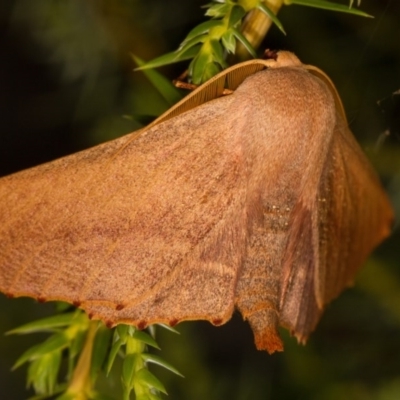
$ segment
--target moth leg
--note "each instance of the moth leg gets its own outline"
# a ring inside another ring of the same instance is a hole
[[[173,82],[174,86],[178,88],[192,91],[198,88],[199,86],[194,84],[183,81],[184,80],[176,79],[178,80],[173,80]],[[224,88],[221,94],[222,95],[228,95],[233,93],[235,91],[227,88]]]
[[[286,242],[286,233],[287,229],[286,216],[279,213],[279,208],[266,210],[262,223],[258,222],[252,229],[247,246],[246,258],[239,277],[236,289],[235,304],[244,318],[248,320],[254,333],[256,346],[260,350],[266,350],[270,353],[283,350],[283,344],[278,332],[279,320],[279,305],[281,274],[280,264],[282,252]]]

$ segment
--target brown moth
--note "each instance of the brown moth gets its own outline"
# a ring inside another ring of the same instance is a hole
[[[389,234],[393,211],[375,173],[349,130],[339,96],[329,78],[317,68],[304,65],[291,53],[279,52],[275,60],[252,60],[229,68],[199,88],[149,126],[135,133],[79,153],[0,179],[0,290],[9,296],[31,296],[41,301],[62,300],[83,308],[92,318],[101,319],[109,326],[127,322],[141,328],[158,321],[172,325],[184,320],[207,320],[216,325],[227,323],[236,307],[253,328],[257,348],[272,352],[284,349],[277,330],[279,324],[290,330],[303,343],[315,327],[326,305],[353,281],[356,272],[371,251]],[[219,98],[225,87],[235,92]]]

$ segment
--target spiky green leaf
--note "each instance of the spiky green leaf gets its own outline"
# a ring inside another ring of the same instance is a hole
[[[342,4],[332,2],[325,0],[284,0],[285,4],[289,5],[294,4],[306,6],[323,9],[327,10],[347,13],[365,17],[372,17],[372,16],[362,11],[346,6]]]
[[[107,352],[109,351],[109,346],[111,339],[112,331],[102,324],[100,324],[97,330],[93,345],[92,358],[91,362],[90,375],[91,381],[95,381],[96,378],[99,371],[103,365],[107,356]]]
[[[224,47],[226,49],[228,53],[234,54],[236,47],[236,39],[234,35],[231,30],[228,30],[222,35],[221,40]]]
[[[286,35],[286,33],[283,27],[283,26],[275,14],[267,7],[265,3],[261,2],[260,3],[258,7],[258,8],[271,19],[274,24],[279,28],[282,33]]]
[[[112,344],[111,349],[110,349],[106,367],[106,375],[108,375],[114,363],[116,357],[120,349],[123,344],[123,341],[119,338]]]
[[[244,16],[245,16],[246,12],[242,7],[238,5],[234,5],[231,11],[229,18],[228,26],[229,28],[234,27],[239,23]]]
[[[122,372],[122,380],[125,387],[129,389],[132,389],[134,385],[137,375],[138,363],[142,363],[142,361],[140,355],[140,354],[135,353],[137,354],[129,354],[124,358]]]
[[[131,336],[134,338],[141,341],[147,345],[148,345],[155,348],[160,349],[160,348],[155,340],[148,334],[142,331],[135,331],[135,333]]]
[[[250,54],[255,58],[257,57],[255,49],[253,47],[250,42],[246,39],[244,35],[236,29],[232,29],[232,31],[234,35],[243,45]]]
[[[27,380],[27,385],[28,387],[32,385],[34,388],[36,393],[43,395],[52,395],[55,393],[57,386],[57,378],[60,366],[61,360],[61,352],[57,351],[46,354],[43,356],[32,361],[28,369]]]
[[[209,32],[209,30],[215,27],[220,26],[221,26],[221,20],[213,19],[201,23],[191,30],[186,37],[182,43],[183,45],[187,42],[200,35],[202,35]]]
[[[198,45],[192,47],[185,51],[177,51],[165,54],[152,60],[147,62],[142,66],[135,69],[136,70],[142,70],[151,68],[155,68],[175,63],[183,61],[190,60],[198,54],[200,46]]]
[[[224,58],[224,51],[222,46],[220,42],[216,40],[212,40],[211,39],[210,44],[212,51],[213,62],[220,64],[222,68],[226,68],[229,66],[228,65]]]
[[[28,323],[7,332],[6,335],[17,334],[28,334],[38,332],[54,332],[59,328],[67,326],[71,324],[76,317],[76,313],[73,312],[57,315],[51,317],[45,318]]]
[[[54,335],[53,335],[44,342],[32,347],[23,353],[18,359],[12,368],[14,370],[26,362],[31,361],[38,358],[43,356],[49,353],[62,350],[68,346],[70,342],[64,333],[59,333]]]
[[[164,324],[158,324],[156,325],[162,327],[162,328],[172,332],[179,335],[180,333],[179,331],[168,325]]]
[[[167,394],[166,390],[164,386],[148,369],[144,368],[141,368],[136,374],[135,379],[141,384],[147,385],[149,388],[153,388],[165,394]]]
[[[160,357],[156,355],[148,353],[142,353],[142,359],[147,363],[153,363],[163,367],[164,368],[170,371],[179,376],[184,377],[179,371],[170,364],[164,360]]]

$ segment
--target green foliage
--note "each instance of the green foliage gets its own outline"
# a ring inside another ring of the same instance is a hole
[[[69,360],[72,364],[74,359],[81,349],[84,336],[88,328],[89,324],[87,317],[82,312],[72,312],[64,314],[58,315],[29,323],[11,331],[7,334],[25,334],[39,332],[52,332],[52,335],[42,343],[32,347],[23,353],[14,364],[13,369],[15,369],[26,363],[30,363],[28,370],[27,381],[27,386],[33,386],[36,393],[43,397],[50,396],[61,391],[63,387],[57,382],[63,350],[70,349]]]
[[[191,30],[176,51],[158,57],[142,65],[137,69],[149,69],[183,61],[191,60],[188,69],[189,76],[194,85],[203,83],[227,67],[226,55],[235,53],[237,42],[241,43],[252,57],[256,58],[256,50],[248,39],[240,30],[245,17],[252,11],[258,10],[265,14],[284,34],[284,27],[269,6],[262,0],[215,0],[205,6],[206,10],[205,15],[211,19],[201,23]],[[334,11],[344,12],[360,16],[368,17],[369,15],[361,11],[352,8],[353,1],[347,6],[330,1],[322,0],[277,0],[277,9],[283,4],[288,5],[295,4]]]
[[[349,7],[341,4],[335,3],[331,1],[321,0],[284,0],[285,4],[289,5],[294,4],[312,7],[322,9],[333,11],[342,12],[360,16],[367,17],[371,17],[370,15],[364,12],[352,8],[353,0],[350,0],[350,4]],[[358,1],[358,5],[362,2]]]
[[[348,7],[343,4],[338,4],[331,1],[321,0],[285,0],[285,4],[289,5],[292,4],[297,4],[300,6],[305,6],[309,7],[320,8],[324,10],[343,12],[350,14],[358,15],[361,17],[370,17],[372,16],[360,10],[356,10],[352,8],[353,0],[350,0],[350,4]],[[358,6],[361,2],[360,0]]]
[[[58,400],[79,399],[103,399],[110,398],[96,389],[96,381],[101,371],[109,375],[117,356],[122,359],[122,391],[124,400],[130,399],[133,391],[136,400],[153,400],[160,399],[160,393],[167,393],[164,385],[148,370],[147,365],[152,363],[160,366],[178,375],[182,376],[175,368],[160,357],[147,352],[147,346],[159,348],[153,336],[136,328],[122,324],[111,330],[98,321],[90,321],[84,312],[76,310],[26,324],[7,333],[10,334],[26,334],[40,332],[52,332],[51,336],[42,343],[34,346],[23,353],[12,367],[15,369],[28,362],[27,387],[32,386],[37,394],[36,399],[43,399],[56,395]],[[65,353],[68,353],[68,369],[65,382],[59,382],[60,369]],[[152,327],[153,335],[156,330]]]
[[[229,0],[224,1],[213,1],[206,6],[207,10],[205,15],[212,18],[200,24],[191,30],[181,44],[177,51],[159,57],[147,63],[138,69],[151,68],[186,60],[192,60],[188,68],[191,79],[196,85],[206,81],[228,66],[227,65],[224,52],[234,54],[237,41],[241,42],[250,54],[256,58],[256,52],[252,45],[240,31],[240,27],[243,19],[247,13],[254,9],[258,9],[270,16],[280,29],[283,30],[282,26],[271,10],[261,1],[252,2],[240,1],[236,2]]]

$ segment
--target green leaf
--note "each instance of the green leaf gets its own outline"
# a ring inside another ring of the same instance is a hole
[[[218,56],[213,49],[212,43],[213,41],[208,42],[210,45],[207,50],[199,53],[198,56],[193,59],[189,67],[189,73],[192,78],[192,82],[198,85],[206,81],[220,72],[221,70],[220,64],[215,60],[215,56],[219,57]],[[221,45],[217,42],[219,47]]]
[[[275,14],[266,6],[264,2],[260,2],[258,8],[268,16],[276,26],[280,29],[282,33],[286,35],[286,33],[283,27],[283,26]]]
[[[244,16],[245,16],[246,12],[241,6],[235,5],[232,9],[229,18],[228,27],[231,28],[231,27],[235,27],[237,23],[239,23]]]
[[[218,64],[215,62],[211,62],[207,64],[203,72],[201,82],[199,83],[203,83],[207,81],[219,73],[222,69],[219,64]]]
[[[100,324],[96,333],[93,345],[91,365],[90,372],[90,377],[92,382],[94,382],[96,378],[98,373],[105,361],[109,348],[109,344],[111,339],[112,331],[102,324]]]
[[[131,337],[141,341],[146,344],[155,348],[160,349],[160,348],[157,343],[151,336],[146,333],[142,331],[135,331],[135,333]]]
[[[68,346],[70,342],[64,333],[59,333],[54,335],[53,335],[44,342],[32,347],[22,354],[18,359],[12,368],[14,370],[26,362],[33,360],[37,358],[45,355],[49,353],[62,350]]]
[[[209,32],[210,29],[221,25],[222,24],[221,20],[212,19],[201,23],[191,30],[186,37],[182,43],[183,44],[187,42],[195,37]]]
[[[182,96],[178,89],[171,83],[171,81],[166,78],[158,72],[153,70],[143,70],[143,72],[156,89],[157,89],[163,98],[165,99],[169,106],[171,106],[180,100]],[[136,64],[140,66],[144,65],[144,61],[137,57],[133,55],[131,55]]]
[[[164,324],[157,324],[157,326],[159,326],[167,330],[177,334],[179,335],[180,333],[179,331],[168,325]]]
[[[236,40],[234,35],[231,30],[229,30],[223,34],[221,38],[222,43],[224,47],[228,52],[232,54],[235,52],[236,46]]]
[[[208,35],[206,34],[202,35],[200,35],[184,43],[182,43],[178,49],[178,52],[183,54],[184,53],[185,53],[193,47],[199,44],[198,49],[200,49],[202,43],[207,39]]]
[[[122,341],[124,343],[126,343],[126,341],[129,335],[129,326],[124,324],[118,324],[115,330],[114,336],[114,340],[118,339],[116,338],[119,337]]]
[[[189,60],[196,56],[199,50],[200,46],[195,46],[185,51],[177,51],[165,54],[152,60],[147,62],[142,66],[135,69],[136,70],[142,70],[146,69],[155,68],[175,63],[182,61]]]
[[[205,16],[208,16],[216,18],[221,18],[225,16],[229,10],[230,6],[226,3],[215,3],[210,6],[205,13]]]
[[[151,337],[155,338],[156,332],[156,328],[157,324],[152,324],[148,326],[147,329],[148,332]]]
[[[112,366],[119,351],[123,343],[123,342],[119,337],[113,344],[109,353],[109,355],[106,368],[106,375],[108,375],[111,370]]]
[[[165,394],[167,394],[166,390],[164,386],[148,369],[144,368],[142,368],[136,373],[136,377],[135,377],[138,383],[147,385],[150,388],[154,388],[159,391]]]
[[[211,50],[212,48],[213,61],[218,63],[219,64],[224,68],[228,67],[228,65],[224,58],[224,53],[223,48],[220,42],[216,40],[211,40],[210,42]]]
[[[37,359],[33,360],[28,369],[27,386],[33,386],[36,393],[46,395],[53,395],[56,389],[57,383],[57,378],[60,366],[61,360],[61,352],[57,351],[45,355]]]
[[[369,17],[373,17],[366,13],[344,5],[342,4],[335,3],[325,0],[285,0],[284,3],[288,5],[293,4],[301,5],[306,6],[334,11],[343,12],[360,16]]]
[[[142,353],[142,358],[145,362],[149,363],[153,363],[163,367],[164,368],[179,376],[184,377],[179,371],[170,364],[162,359],[161,357],[148,353]]]
[[[65,384],[59,384],[61,385],[57,385],[56,389],[53,392],[53,396],[63,392],[67,389],[67,385]],[[29,399],[27,400],[41,400],[48,399],[50,395],[46,394],[36,394],[35,396],[29,397]],[[56,398],[57,400],[61,397],[60,396]]]
[[[28,323],[7,332],[6,335],[17,334],[26,334],[38,332],[53,332],[60,328],[65,326],[70,325],[76,316],[76,312],[69,312],[71,313],[62,314],[42,319]]]
[[[237,39],[241,42],[249,53],[255,58],[257,57],[255,50],[250,43],[244,36],[243,34],[236,29],[232,29],[232,31],[236,38]]]
[[[193,83],[198,84],[202,83],[203,81],[202,79],[204,71],[208,62],[212,61],[212,57],[211,53],[203,51],[198,54],[192,61],[189,67],[189,73],[192,79]]]
[[[70,338],[69,350],[68,355],[68,372],[67,376],[69,380],[72,377],[73,371],[75,367],[75,364],[77,357],[81,351],[83,347],[85,340],[87,332],[87,329],[83,330],[79,330],[79,331],[75,333],[74,337]]]
[[[83,330],[80,330],[74,333],[76,334],[71,338],[69,338],[70,340],[70,347],[69,351],[70,353],[70,357],[73,358],[77,356],[80,352],[83,347],[84,341],[86,337],[87,329]]]
[[[142,358],[141,360],[140,354],[136,353],[137,354],[129,354],[124,358],[122,372],[122,379],[125,387],[130,389],[133,388],[135,379],[136,379],[138,366],[140,369],[140,364],[138,363],[142,363]]]

